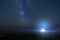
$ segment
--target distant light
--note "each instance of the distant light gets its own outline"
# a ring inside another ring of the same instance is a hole
[[[35,29],[37,34],[39,35],[37,36],[46,37],[55,35],[56,32],[57,34],[58,30],[56,30],[53,28],[54,26],[53,22],[51,20],[45,19],[40,19],[42,20],[38,20],[36,24],[36,29]]]
[[[45,32],[47,31],[43,28],[39,31],[41,32]]]

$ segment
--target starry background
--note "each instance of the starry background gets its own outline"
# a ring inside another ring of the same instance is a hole
[[[43,17],[49,18],[55,22],[53,23],[57,23],[60,24],[60,0],[25,0],[25,6],[26,4],[25,8],[26,6],[26,11],[24,15],[25,17],[26,15],[27,20],[32,21],[36,21],[37,17],[38,19],[41,18],[45,18]],[[4,22],[4,24],[16,24],[14,23],[18,24],[21,19],[19,11],[20,11],[19,7],[21,6],[19,6],[20,2],[19,4],[20,0],[0,0],[0,20]]]

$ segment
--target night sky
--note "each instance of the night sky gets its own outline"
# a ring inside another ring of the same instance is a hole
[[[33,21],[37,19],[38,17],[38,19],[43,18],[49,18],[55,22],[56,23],[58,23],[60,20],[60,0],[31,0],[27,1],[27,0],[26,1],[27,4],[24,5],[27,5],[25,16],[26,16],[28,20]],[[18,7],[19,9],[19,2],[15,0],[0,0],[0,17],[1,21],[2,21],[6,24],[12,24],[20,22],[18,21],[21,20],[20,17],[21,19],[20,15]]]
[[[9,24],[10,22],[10,24],[15,23],[17,23],[18,18],[18,14],[19,15],[16,7],[17,5],[15,0],[0,0],[0,10],[1,22],[2,20],[5,24]]]
[[[53,20],[55,22],[60,20],[59,15],[60,17],[60,2],[59,4],[60,1],[58,0],[36,0],[32,1],[32,2],[34,15],[33,13],[34,16],[35,14],[35,18],[44,17],[42,18],[46,17],[47,18],[51,18],[51,20]]]

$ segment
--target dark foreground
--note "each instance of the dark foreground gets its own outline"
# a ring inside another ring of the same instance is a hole
[[[44,38],[39,37],[34,33],[2,33],[0,37],[0,40],[3,40],[1,39],[6,40],[60,40],[60,35],[56,35],[52,37]]]
[[[0,33],[0,40],[60,40],[60,34],[57,34],[58,35],[50,36],[46,38],[43,38],[43,37],[39,36],[39,38],[36,33],[33,32],[21,32],[19,30],[16,31],[16,30],[14,30],[14,28],[16,29],[15,26],[13,28],[10,28],[9,27],[7,28],[6,27],[4,28],[5,30],[2,30],[0,29],[1,31],[0,31],[1,33]],[[20,29],[22,29],[21,27]],[[17,28],[18,29],[18,28]],[[28,29],[28,28],[27,28]],[[15,31],[15,32],[14,32]],[[17,31],[18,31],[18,32]]]

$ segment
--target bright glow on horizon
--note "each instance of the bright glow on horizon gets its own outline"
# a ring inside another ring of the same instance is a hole
[[[52,20],[46,19],[39,19],[41,20],[37,20],[36,27],[36,31],[38,36],[43,37],[54,36],[56,32],[58,35],[58,30],[55,30],[54,25]]]
[[[41,32],[45,32],[47,31],[43,28],[39,31]]]

